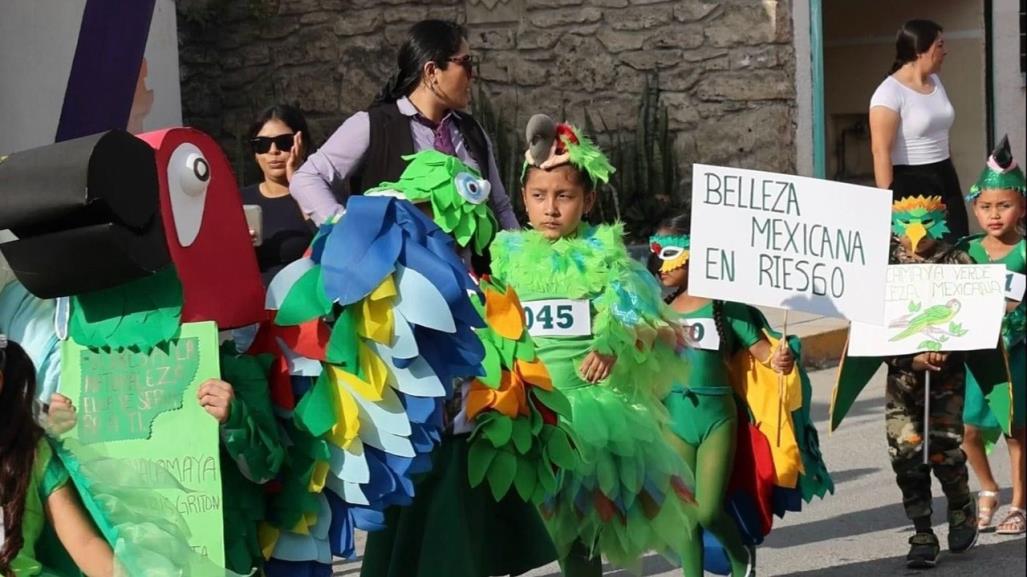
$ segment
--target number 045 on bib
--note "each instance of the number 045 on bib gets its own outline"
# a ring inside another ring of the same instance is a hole
[[[590,304],[587,300],[552,299],[521,302],[525,315],[525,324],[529,333],[533,336],[540,337],[571,337],[588,336],[592,335]]]

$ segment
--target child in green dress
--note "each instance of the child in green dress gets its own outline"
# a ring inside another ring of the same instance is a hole
[[[1009,512],[996,528],[998,534],[1017,535],[1025,533],[1025,440],[1025,417],[1027,413],[1027,382],[1025,338],[1025,306],[1022,293],[1008,301],[1001,335],[1007,352],[1012,390],[999,386],[986,398],[977,382],[968,373],[963,416],[965,431],[963,448],[981,486],[978,498],[978,527],[982,530],[989,529],[998,506],[998,485],[992,473],[985,449],[986,442],[994,443],[1003,432],[1011,464],[1013,492]],[[1027,190],[1023,173],[1011,156],[1008,141],[1005,137],[989,159],[986,167],[968,195],[975,216],[984,232],[964,239],[960,246],[978,263],[1004,264],[1008,271],[1007,291],[1011,289],[1017,277],[1022,281],[1027,265],[1023,225]]]

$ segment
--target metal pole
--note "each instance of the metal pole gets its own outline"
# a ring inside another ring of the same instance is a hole
[[[923,462],[926,466],[930,464],[929,453],[930,415],[931,400],[930,396],[931,380],[931,370],[925,370],[924,414],[923,431]]]

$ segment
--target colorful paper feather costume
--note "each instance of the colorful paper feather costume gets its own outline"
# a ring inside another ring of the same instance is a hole
[[[261,531],[270,576],[329,575],[332,556],[351,556],[355,550],[354,529],[381,530],[384,508],[412,503],[416,476],[431,469],[431,456],[454,412],[446,407],[465,393],[458,416],[472,422],[469,473],[472,486],[487,481],[496,499],[515,489],[525,500],[540,502],[556,485],[557,466],[572,466],[578,459],[564,425],[570,415],[562,395],[552,389],[547,370],[535,355],[515,292],[501,284],[483,279],[479,288],[456,251],[462,245],[486,246],[496,228],[481,191],[486,181],[457,159],[431,150],[406,157],[410,164],[399,180],[349,200],[345,216],[322,227],[307,256],[282,270],[270,284],[267,303],[274,320],[263,328],[252,350],[278,354],[272,386],[276,407],[294,447],[279,484],[271,491],[271,516]],[[410,201],[431,203],[434,222]]]

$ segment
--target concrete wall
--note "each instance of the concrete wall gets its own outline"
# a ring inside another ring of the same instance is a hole
[[[998,140],[1004,133],[1008,132],[1014,155],[1022,166],[1027,165],[1027,138],[1025,134],[1026,116],[1024,71],[1020,70],[1019,53],[1019,0],[993,0],[993,32],[992,40],[994,76],[995,135]]]
[[[180,16],[183,107],[186,121],[215,135],[252,179],[254,170],[242,140],[249,123],[260,109],[279,100],[296,103],[308,113],[315,137],[324,138],[348,115],[367,106],[394,66],[396,49],[410,24],[427,16],[453,19],[467,24],[472,48],[481,58],[480,79],[492,100],[520,129],[532,113],[545,112],[581,123],[586,108],[614,130],[633,132],[647,73],[657,72],[684,175],[696,161],[784,172],[795,170],[795,91],[790,0],[342,0],[189,0],[183,3],[194,15],[197,7],[225,5],[205,27]],[[264,6],[264,13],[255,16],[254,5]]]
[[[825,58],[825,88],[828,176],[834,175],[837,168],[835,146],[840,128],[837,115],[860,115],[868,113],[870,96],[887,73],[893,60],[895,32],[903,21],[914,18],[927,18],[942,24],[948,55],[939,74],[956,111],[955,123],[950,134],[952,158],[963,187],[967,188],[976,178],[986,156],[985,52],[982,2],[965,0],[863,0],[856,2],[845,0],[824,0]],[[870,170],[872,184],[872,167],[870,163],[869,138],[860,143],[861,150],[849,150],[849,163],[856,163]]]

